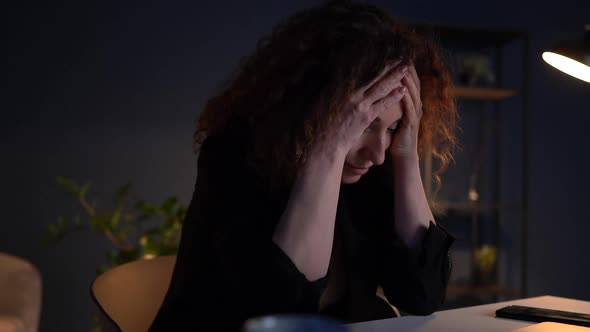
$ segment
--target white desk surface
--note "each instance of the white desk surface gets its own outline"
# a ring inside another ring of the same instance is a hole
[[[440,311],[428,316],[410,316],[358,323],[348,325],[348,332],[370,332],[414,331],[418,332],[445,331],[459,332],[466,331],[489,332],[510,331],[530,325],[535,323],[499,318],[495,318],[495,311],[508,305],[521,305],[552,309],[590,314],[590,301],[584,301],[552,296],[536,297],[457,309]]]

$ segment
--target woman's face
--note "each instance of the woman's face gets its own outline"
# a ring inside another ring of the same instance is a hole
[[[369,169],[372,165],[379,165],[383,163],[387,152],[393,139],[393,135],[402,117],[401,103],[397,103],[394,107],[384,112],[372,122],[353,147],[346,155],[342,176],[342,183],[349,184],[357,182]]]

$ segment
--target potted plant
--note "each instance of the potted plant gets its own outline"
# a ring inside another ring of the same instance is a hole
[[[113,195],[111,207],[99,207],[96,200],[88,197],[91,182],[80,184],[73,180],[65,177],[57,177],[56,182],[70,195],[79,202],[84,215],[75,215],[69,223],[64,216],[59,216],[57,222],[48,225],[49,236],[50,240],[58,240],[76,230],[89,229],[98,233],[112,244],[113,249],[105,254],[111,266],[98,268],[97,275],[112,267],[141,258],[148,259],[161,255],[168,255],[177,253],[181,227],[187,210],[184,204],[175,196],[168,197],[160,203],[151,203],[137,198],[130,184],[126,184],[118,188]]]
[[[495,270],[497,258],[497,247],[490,245],[483,245],[475,249],[473,254],[475,270],[475,282],[477,285],[484,286],[492,284],[495,280]]]

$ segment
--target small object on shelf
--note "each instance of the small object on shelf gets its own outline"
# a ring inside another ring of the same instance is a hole
[[[458,82],[459,82],[468,86],[476,86],[485,87],[493,85],[496,80],[489,56],[481,54],[468,54],[458,56],[459,61],[458,70]]]
[[[478,191],[474,189],[476,188],[471,188],[468,193],[468,195],[469,201],[474,202],[478,201],[479,197]]]
[[[497,247],[490,245],[482,245],[474,251],[474,255],[473,255],[475,271],[474,280],[474,284],[479,285],[485,285],[492,284],[495,280],[495,269],[497,258]]]
[[[476,166],[474,172],[470,175],[469,179],[468,200],[470,202],[475,202],[479,201],[479,193],[476,187],[477,183],[477,173],[479,170],[481,162],[480,160],[476,160]],[[482,147],[481,150],[485,152],[485,147]]]

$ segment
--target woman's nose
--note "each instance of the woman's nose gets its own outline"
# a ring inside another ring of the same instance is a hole
[[[380,165],[384,162],[385,158],[385,154],[391,142],[391,139],[387,133],[383,133],[385,134],[376,135],[369,143],[366,148],[367,157],[371,161],[373,165]]]

